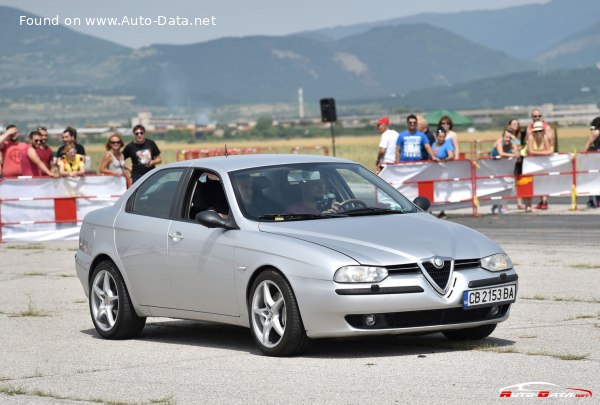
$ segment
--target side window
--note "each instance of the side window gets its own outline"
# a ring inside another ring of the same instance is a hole
[[[178,169],[162,170],[153,175],[144,182],[130,199],[127,206],[127,212],[136,214],[164,218],[168,218],[172,204],[175,198],[175,195],[179,181],[184,171],[183,167]]]
[[[190,184],[190,188],[187,193],[188,199],[185,204],[187,208],[187,213],[183,216],[187,219],[193,220],[198,213],[207,210],[213,210],[218,213],[223,217],[229,216],[229,206],[224,189],[219,176],[211,172],[198,170],[194,175]]]

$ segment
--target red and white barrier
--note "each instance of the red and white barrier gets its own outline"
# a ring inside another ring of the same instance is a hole
[[[81,220],[89,212],[96,209],[112,205],[127,188],[124,177],[106,176],[82,176],[75,178],[64,178],[54,179],[46,177],[24,177],[4,179],[0,180],[0,242],[26,241],[27,242],[77,239]]]
[[[555,154],[548,156],[533,156],[524,158],[521,176],[514,176],[515,159],[479,159],[474,161],[460,160],[440,163],[428,161],[404,163],[389,165],[380,172],[381,177],[412,200],[419,195],[429,198],[436,210],[446,210],[472,206],[475,215],[480,205],[497,204],[499,200],[512,199],[545,195],[570,197],[574,198],[578,195],[600,195],[600,153],[584,153],[576,155],[566,154]]]

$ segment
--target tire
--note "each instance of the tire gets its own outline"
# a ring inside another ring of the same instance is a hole
[[[450,330],[444,331],[443,333],[448,339],[455,340],[478,340],[483,339],[489,336],[496,328],[497,324],[491,324],[487,325],[483,325],[478,327],[464,329]]]
[[[272,270],[263,271],[255,280],[250,291],[248,307],[251,333],[258,348],[264,355],[280,357],[297,355],[302,353],[308,348],[310,341],[306,334],[299,311],[298,305],[291,287],[285,278],[277,272]]]
[[[140,334],[146,322],[146,318],[137,316],[126,287],[122,277],[114,264],[108,260],[104,260],[95,267],[91,278],[89,298],[90,313],[96,330],[102,338],[114,340],[135,338]]]

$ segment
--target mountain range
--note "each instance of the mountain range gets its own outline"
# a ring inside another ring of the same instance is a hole
[[[545,102],[597,102],[600,98],[600,72],[597,67],[600,42],[600,2],[593,0],[555,0],[548,3],[495,10],[440,14],[423,14],[373,23],[331,28],[285,36],[255,36],[219,39],[190,45],[154,45],[138,49],[132,49],[58,26],[18,27],[18,17],[23,11],[0,6],[0,92],[13,101],[35,93],[42,99],[64,94],[89,94],[131,97],[137,105],[179,107],[217,106],[229,104],[295,102],[299,86],[304,89],[305,100],[312,102],[323,97],[333,97],[342,101],[390,100],[412,107],[474,108]]]

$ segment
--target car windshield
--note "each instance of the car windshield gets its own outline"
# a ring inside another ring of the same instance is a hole
[[[271,221],[313,220],[339,217],[373,215],[387,215],[417,212],[417,208],[393,187],[367,169],[357,164],[349,163],[304,163],[263,167],[232,172],[230,176],[236,196],[237,203],[245,217],[252,220]]]

